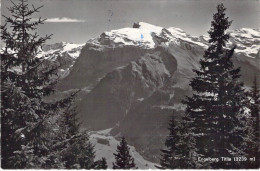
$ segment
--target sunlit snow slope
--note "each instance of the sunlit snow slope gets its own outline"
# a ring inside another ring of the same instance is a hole
[[[120,142],[110,135],[111,128],[105,130],[93,132],[90,133],[90,141],[95,147],[96,160],[101,159],[102,157],[106,158],[109,170],[110,169],[112,169],[112,163],[115,162],[115,158],[113,154],[114,153],[116,153],[117,147],[117,146]],[[130,148],[130,153],[134,159],[134,161],[138,169],[155,169],[155,163],[150,162],[146,160],[137,152],[133,146],[129,146]]]

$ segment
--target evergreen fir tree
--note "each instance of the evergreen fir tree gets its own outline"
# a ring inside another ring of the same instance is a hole
[[[95,160],[94,162],[95,154],[94,147],[89,141],[89,139],[87,133],[86,133],[82,135],[84,135],[85,136],[81,136],[81,140],[72,145],[72,152],[75,153],[80,167],[78,168],[82,169],[94,169],[95,167]]]
[[[249,168],[259,168],[259,152],[260,154],[259,147],[260,135],[259,130],[259,126],[260,122],[259,118],[260,102],[260,95],[256,77],[255,77],[252,88],[248,94],[249,94],[250,101],[249,104],[249,111],[250,115],[248,123],[249,123],[249,132],[248,130],[249,139],[246,145],[247,145],[248,151],[248,157],[253,158],[251,157],[255,157],[255,161],[249,163]]]
[[[192,153],[193,145],[191,135],[189,135],[189,133],[187,129],[188,125],[188,121],[186,117],[184,116],[181,122],[177,125],[175,124],[175,120],[173,116],[170,120],[168,130],[169,130],[169,134],[166,139],[165,142],[166,149],[161,150],[162,154],[161,153],[162,157],[160,160],[160,164],[161,166],[156,168],[163,169],[183,169],[194,168],[195,164],[192,159]]]
[[[192,131],[192,129],[190,129],[191,121],[191,120],[188,115],[184,114],[184,115],[181,121],[177,127],[177,131],[179,139],[178,143],[177,143],[175,151],[175,155],[177,156],[178,165],[180,169],[187,169],[198,168],[200,167],[200,163],[194,159],[197,155],[195,148],[195,140]]]
[[[238,80],[240,76],[239,73],[241,68],[234,68],[233,63],[231,59],[235,48],[230,50],[226,49],[226,43],[230,37],[224,31],[230,27],[231,23],[225,15],[225,8],[223,4],[217,5],[217,13],[214,14],[209,33],[210,37],[209,42],[210,43],[209,48],[205,51],[204,58],[200,60],[200,70],[194,70],[196,77],[192,79],[190,85],[194,93],[192,97],[187,97],[184,103],[187,105],[186,114],[191,122],[188,128],[195,139],[195,151],[198,156],[203,157],[214,157],[218,158],[223,157],[229,157],[240,156],[244,154],[244,151],[240,150],[244,137],[244,126],[242,122],[244,111],[245,95],[243,87],[243,83]],[[223,161],[210,163],[213,168],[234,168],[239,167],[239,162],[224,162]]]
[[[116,160],[114,164],[113,162],[113,169],[127,169],[136,168],[134,161],[134,159],[130,154],[130,148],[128,146],[126,141],[124,137],[122,137],[122,138],[119,145],[117,147],[117,153],[114,153],[115,159]]]
[[[74,106],[74,101],[73,101],[60,116],[60,127],[62,128],[61,130],[64,135],[67,139],[79,133],[80,131],[80,124],[78,116],[78,114],[76,106]],[[76,94],[80,91],[78,91],[74,93]]]
[[[175,124],[175,120],[173,116],[172,116],[170,120],[168,130],[169,130],[169,134],[166,138],[165,143],[165,147],[166,145],[167,149],[162,149],[161,151],[162,155],[161,153],[162,158],[160,160],[160,164],[162,166],[157,168],[164,169],[174,169],[178,168],[178,165],[176,165],[177,158],[174,153],[175,150],[177,150],[177,144],[179,141],[180,137],[178,137],[177,128]]]
[[[38,12],[38,8],[31,10],[28,9],[28,5],[23,1],[19,1],[21,2],[8,9],[13,15],[13,17],[5,17],[6,23],[10,23],[11,27],[13,28],[12,32],[8,32],[7,25],[2,26],[1,30],[2,32],[1,37],[6,48],[1,53],[1,61],[2,101],[1,99],[2,107],[2,137],[2,168],[24,168],[27,164],[26,157],[21,157],[24,161],[14,161],[19,154],[24,155],[31,154],[31,148],[35,149],[35,153],[47,153],[42,144],[38,144],[39,140],[44,134],[45,129],[41,130],[43,126],[46,116],[39,114],[45,110],[38,107],[42,105],[40,97],[43,93],[49,94],[51,89],[46,87],[39,88],[40,85],[45,85],[42,83],[50,81],[45,77],[51,74],[46,71],[41,74],[34,68],[41,61],[37,58],[34,58],[37,46],[43,43],[50,37],[41,38],[37,39],[39,35],[33,35],[28,32],[28,30],[34,30],[38,24],[42,24],[43,20],[39,19],[39,21],[31,23],[28,22],[31,14]],[[34,139],[34,142],[29,142]],[[32,159],[28,159],[29,162]]]
[[[67,140],[64,144],[65,148],[66,147],[62,154],[62,159],[65,163],[65,168],[70,169],[94,169],[98,166],[95,165],[101,163],[94,162],[95,154],[93,145],[89,142],[89,138],[86,131],[80,131],[80,124],[78,120],[78,114],[76,110],[75,106],[69,106],[61,116],[61,123],[60,127],[61,133],[64,137],[61,138],[61,139],[65,138]]]
[[[107,167],[107,163],[105,158],[102,158],[102,159],[95,162],[95,169],[107,169],[108,165]]]
[[[59,135],[62,135],[58,137],[57,137],[59,141],[63,142],[65,140],[69,140],[64,142],[63,147],[65,149],[62,154],[62,160],[65,164],[65,168],[68,169],[78,168],[79,166],[78,167],[77,153],[80,152],[80,151],[72,147],[75,142],[79,141],[79,139],[81,136],[79,134],[79,126],[78,122],[77,113],[75,107],[68,106],[66,110],[64,112],[60,117],[59,126]]]
[[[39,24],[43,24],[44,20],[40,18],[38,21],[32,21],[32,15],[38,12],[41,7],[36,8],[32,5],[31,9],[26,0],[18,0],[18,2],[8,9],[11,13],[10,17],[3,16],[6,24],[1,27],[1,36],[4,47],[1,53],[1,116],[2,122],[1,126],[2,164],[2,168],[9,169],[42,168],[64,168],[64,163],[62,162],[60,153],[63,149],[63,144],[56,139],[60,136],[55,129],[59,128],[57,122],[53,122],[59,113],[70,104],[73,97],[69,97],[55,102],[49,103],[43,100],[43,97],[47,96],[54,92],[56,81],[55,76],[57,72],[57,67],[44,65],[44,59],[37,56],[41,46],[51,36],[40,37],[35,31]]]

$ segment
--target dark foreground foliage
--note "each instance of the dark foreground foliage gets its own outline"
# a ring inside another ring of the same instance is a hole
[[[75,168],[79,169],[106,168],[105,160],[94,162],[95,155],[92,144],[89,143],[87,132],[80,132],[77,118],[77,114],[74,109],[73,104],[77,92],[72,93],[66,98],[52,102],[46,102],[44,98],[51,95],[55,90],[55,86],[58,80],[57,73],[58,66],[52,66],[46,65],[44,58],[38,57],[38,54],[41,47],[51,36],[40,37],[35,31],[40,24],[43,24],[44,19],[32,20],[32,15],[39,12],[40,7],[29,6],[26,0],[20,0],[9,7],[10,17],[4,16],[5,20],[5,25],[1,26],[1,37],[4,47],[1,51],[1,155],[2,159],[1,166],[5,169],[48,169]]]
[[[230,27],[231,23],[226,16],[224,4],[217,5],[217,13],[213,14],[213,19],[209,33],[209,46],[200,62],[200,69],[194,71],[196,75],[191,81],[190,85],[193,91],[192,97],[187,97],[183,102],[187,107],[182,121],[177,126],[174,122],[174,119],[171,119],[169,126],[170,133],[166,140],[165,144],[167,148],[162,151],[161,168],[166,168],[173,169],[178,168],[182,169],[193,168],[213,168],[217,169],[254,168],[259,167],[259,131],[259,93],[256,83],[248,96],[243,87],[243,83],[239,81],[240,75],[240,68],[235,68],[233,64],[232,59],[235,47],[229,49],[225,46],[230,36],[224,32]],[[247,161],[235,161],[233,157],[247,157]],[[217,161],[204,161],[200,159],[211,158],[220,159]],[[221,157],[226,157],[231,158],[231,161],[223,161]],[[257,161],[251,162],[248,161],[250,157],[255,157]],[[246,108],[249,108],[251,117],[247,116]],[[251,99],[249,103],[248,98]]]

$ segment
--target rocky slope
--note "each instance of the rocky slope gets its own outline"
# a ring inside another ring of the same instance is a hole
[[[116,123],[124,118],[128,113],[128,111],[140,101],[145,98],[151,95],[156,89],[163,87],[170,78],[177,68],[177,64],[175,58],[169,54],[159,48],[156,48],[153,53],[147,53],[142,57],[136,61],[132,61],[128,64],[124,66],[116,68],[112,71],[107,73],[91,91],[84,97],[78,105],[82,115],[83,124],[87,126],[91,126],[91,129],[101,129],[109,127],[113,127]],[[88,111],[87,117],[84,116],[85,111]]]
[[[61,43],[49,44],[44,44],[40,47],[38,48],[37,55],[36,57],[40,58],[43,60],[43,64],[44,66],[48,65],[50,68],[53,67],[58,67],[58,73],[57,73],[60,79],[61,79],[67,76],[79,55],[84,44],[78,44],[63,42],[59,42]],[[14,71],[19,73],[22,72],[21,67],[20,67],[13,68]],[[9,49],[8,50],[9,53],[15,53],[15,52]],[[5,47],[2,47],[1,52],[5,50]]]
[[[208,45],[208,36],[193,37],[182,30],[177,28],[164,28],[141,22],[134,24],[133,28],[125,28],[102,33],[99,37],[89,40],[83,48],[70,73],[67,77],[63,79],[58,88],[62,91],[67,91],[73,89],[82,89],[82,95],[77,103],[79,110],[83,126],[93,130],[99,130],[113,127],[112,134],[115,136],[119,134],[126,136],[130,144],[135,146],[140,153],[150,160],[158,162],[159,149],[162,148],[164,139],[167,132],[167,123],[173,110],[177,120],[180,116],[184,108],[180,103],[183,98],[191,93],[189,85],[189,81],[194,75],[192,69],[199,67],[199,61]],[[242,79],[247,85],[250,85],[255,75],[259,75],[259,63],[260,29],[242,29],[238,30],[229,31],[230,37],[228,48],[237,45],[233,59],[236,66],[241,66],[242,72]]]
[[[45,65],[51,65],[60,66],[58,73],[61,78],[63,78],[67,76],[72,67],[75,62],[76,59],[78,58],[82,48],[85,45],[83,44],[78,44],[63,42],[59,42],[61,43],[49,44],[44,44],[40,49],[40,53],[37,55],[46,59]]]
[[[115,162],[115,158],[113,154],[114,153],[116,153],[117,149],[117,145],[119,145],[120,141],[119,141],[112,136],[110,135],[111,128],[108,129],[99,131],[96,131],[90,132],[90,138],[89,136],[90,141],[94,146],[96,157],[95,159],[98,160],[102,158],[102,157],[106,158],[108,169],[112,169],[113,168],[113,164],[111,163]],[[134,159],[135,164],[138,169],[155,169],[155,166],[156,164],[145,160],[136,150],[135,147],[131,146],[128,147],[130,147],[130,151],[129,149],[131,155]]]

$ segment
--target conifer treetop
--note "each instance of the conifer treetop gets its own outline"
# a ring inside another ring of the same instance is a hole
[[[15,52],[18,57],[21,58],[35,57],[37,54],[38,47],[42,45],[47,40],[51,38],[52,34],[51,35],[47,35],[44,37],[40,37],[38,33],[34,31],[37,29],[38,25],[43,24],[46,19],[42,19],[41,17],[36,20],[31,18],[32,15],[39,12],[39,10],[44,6],[36,7],[33,4],[30,8],[27,0],[18,0],[17,4],[12,1],[13,6],[7,8],[11,14],[11,16],[7,16],[3,15],[3,18],[5,18],[5,25],[1,26],[2,32],[2,39],[5,44],[5,47]],[[10,28],[11,28],[12,32],[8,32],[7,27],[7,23]]]
[[[228,42],[229,36],[228,34],[225,34],[225,32],[230,26],[232,22],[232,21],[227,20],[229,19],[226,15],[225,13],[226,9],[223,4],[224,3],[222,3],[217,6],[217,14],[216,12],[213,16],[213,20],[211,23],[211,27],[209,31],[208,32],[210,36],[209,44],[210,43],[217,43],[218,47],[219,48],[220,48],[226,45],[227,40]]]
[[[114,163],[113,164],[113,169],[128,169],[135,168],[134,158],[130,155],[130,149],[127,144],[125,137],[122,137],[122,138],[119,145],[117,147],[117,153],[114,153],[115,158],[116,162]]]

